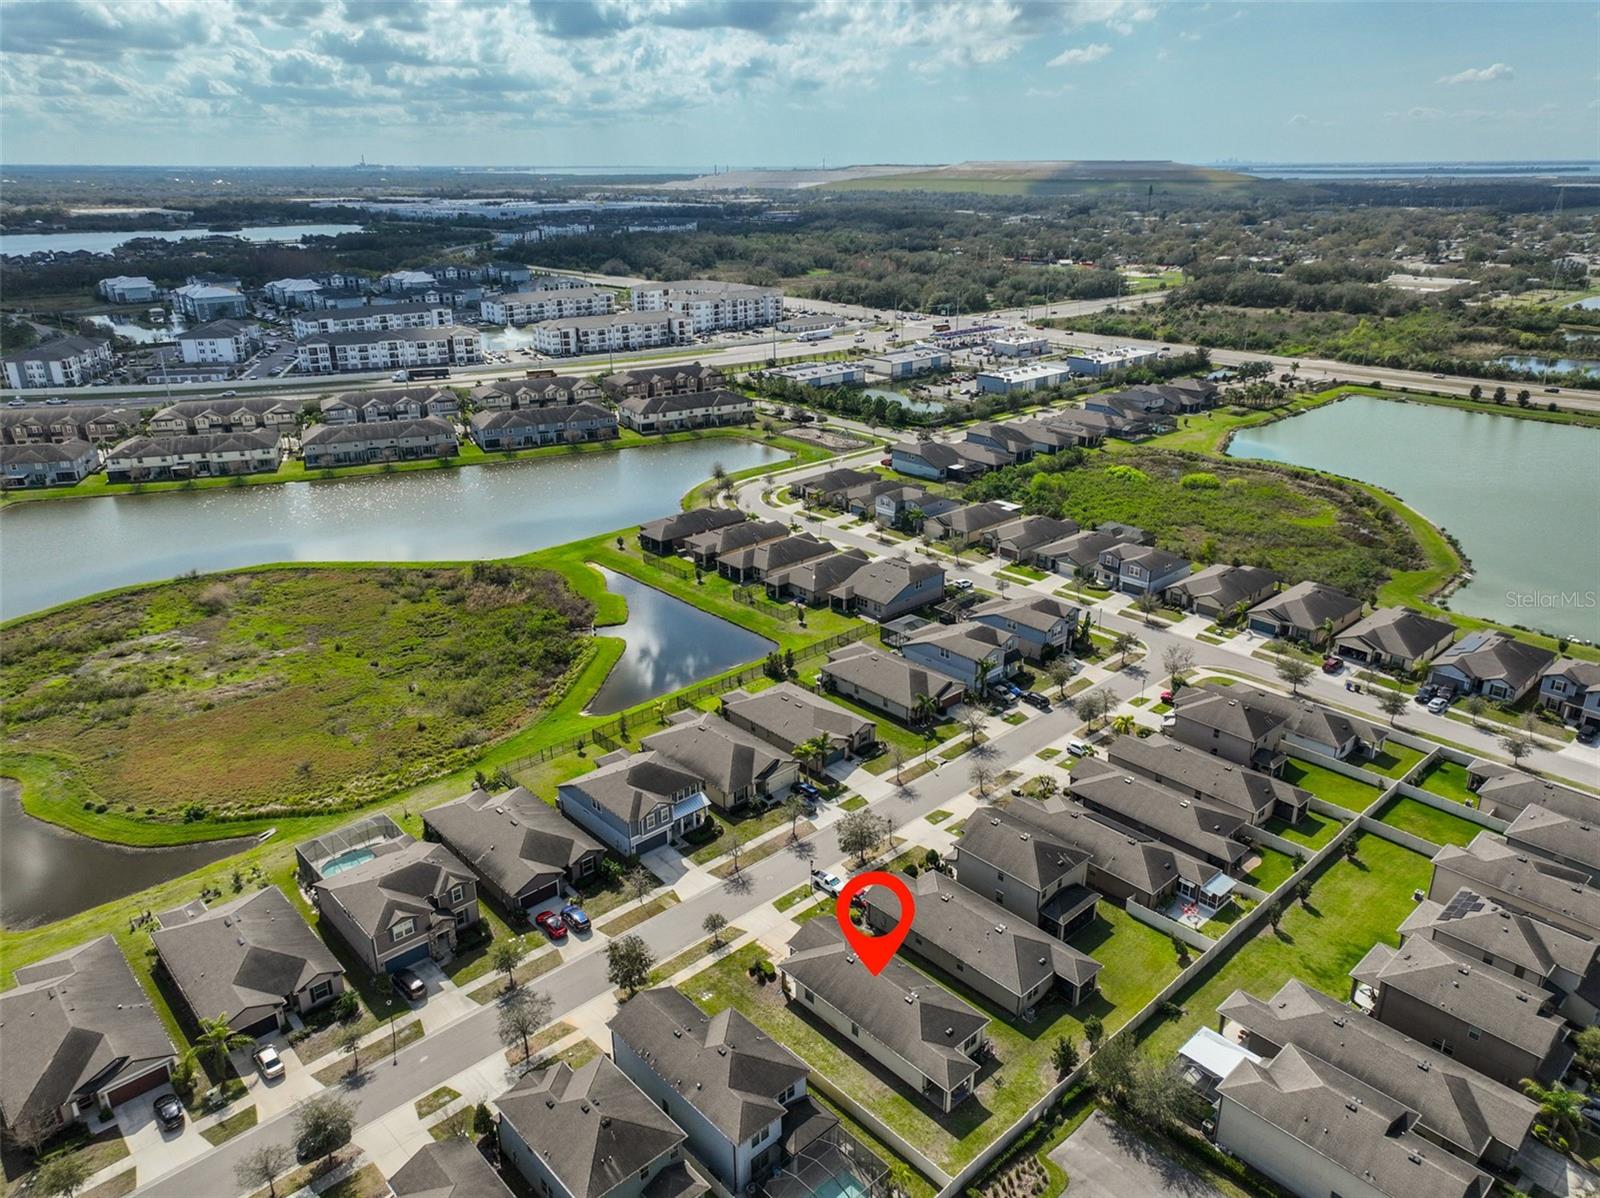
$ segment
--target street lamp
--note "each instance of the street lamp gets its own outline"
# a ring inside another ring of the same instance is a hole
[[[388,1021],[391,1033],[391,1058],[393,1064],[398,1065],[397,1054],[398,1050],[397,1041],[397,1032],[394,1021],[395,1017],[395,1006],[393,997],[385,997],[385,1007],[388,1013]]]

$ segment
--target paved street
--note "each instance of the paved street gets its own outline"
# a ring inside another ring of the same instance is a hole
[[[1091,1115],[1076,1132],[1049,1154],[1051,1159],[1068,1174],[1071,1198],[1196,1198],[1222,1198],[1219,1192],[1182,1166],[1160,1154],[1115,1123],[1098,1113]]]

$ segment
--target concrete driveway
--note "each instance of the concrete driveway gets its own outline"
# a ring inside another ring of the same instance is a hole
[[[1222,1198],[1221,1193],[1097,1112],[1049,1156],[1069,1174],[1069,1198],[1128,1198],[1133,1195],[1187,1198]]]
[[[163,1086],[115,1107],[115,1121],[128,1146],[131,1156],[137,1160],[139,1168],[144,1169],[148,1160],[151,1176],[172,1169],[205,1154],[212,1146],[201,1135],[190,1117],[179,1130],[165,1130],[154,1117],[154,1102],[159,1096],[173,1092],[172,1086]]]
[[[244,1081],[248,1092],[248,1100],[244,1103],[235,1103],[236,1109],[252,1102],[257,1106],[260,1121],[293,1107],[302,1100],[318,1092],[322,1087],[304,1066],[284,1035],[276,1032],[257,1037],[257,1045],[269,1044],[277,1050],[284,1065],[284,1076],[269,1080],[263,1077],[253,1058],[251,1050],[241,1050],[230,1054],[234,1067]]]

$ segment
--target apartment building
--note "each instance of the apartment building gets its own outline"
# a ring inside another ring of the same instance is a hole
[[[549,320],[533,325],[536,350],[546,355],[559,357],[627,351],[682,344],[691,339],[689,320],[683,315],[667,311],[654,312],[624,312]]]
[[[121,483],[183,480],[194,478],[231,476],[276,471],[281,464],[283,452],[280,434],[275,430],[248,432],[187,434],[163,437],[135,436],[112,448],[105,456],[105,468],[108,482]]]
[[[414,367],[475,365],[482,362],[481,342],[477,330],[448,324],[436,327],[410,327],[377,331],[357,331],[338,333],[320,333],[300,341],[297,347],[298,370],[307,374],[393,370]]]
[[[214,364],[237,365],[249,360],[259,343],[259,331],[256,325],[232,319],[223,319],[185,329],[176,338],[182,361],[187,364]]]
[[[162,290],[148,278],[141,276],[118,276],[100,280],[96,287],[98,294],[109,302],[117,304],[147,304],[159,298]]]
[[[291,329],[296,338],[310,338],[319,334],[381,331],[408,328],[437,328],[454,324],[454,312],[447,303],[407,302],[298,312],[291,318]]]
[[[752,286],[711,280],[686,280],[673,282],[644,284],[631,289],[631,302],[635,312],[666,311],[685,316],[690,321],[690,331],[695,335],[726,329],[741,329],[774,324],[782,318],[782,294],[777,288]]]
[[[4,367],[6,387],[15,389],[80,387],[109,371],[114,364],[110,340],[68,335],[5,356],[0,362]]]
[[[484,298],[479,306],[483,319],[493,324],[519,326],[549,320],[609,314],[615,311],[615,295],[610,289],[590,287],[577,288],[555,288],[509,293]]]

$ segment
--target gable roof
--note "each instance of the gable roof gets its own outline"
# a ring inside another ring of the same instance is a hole
[[[1081,612],[1077,606],[1049,596],[1028,596],[1016,599],[999,598],[985,602],[969,610],[967,614],[969,619],[976,620],[986,616],[1009,621],[1036,631],[1048,633],[1062,620],[1075,625]]]
[[[873,649],[867,644],[859,642],[831,653],[824,670],[830,677],[850,684],[908,710],[914,707],[918,698],[925,695],[941,705],[950,697],[957,697],[964,692],[964,686],[959,681],[931,668],[917,664],[897,655]]]
[[[660,542],[670,542],[713,529],[746,521],[744,513],[734,509],[708,507],[675,513],[640,525],[640,533],[642,537]]]
[[[1548,979],[1557,968],[1571,973],[1582,979],[1600,969],[1600,929],[1595,936],[1585,937],[1506,907],[1463,886],[1445,903],[1425,899],[1417,904],[1398,928],[1403,939],[1415,935],[1432,940],[1442,936],[1503,959],[1537,977]]]
[[[795,759],[756,736],[714,714],[705,713],[686,721],[674,724],[640,740],[641,749],[658,754],[664,759],[729,794],[755,787],[786,766],[794,764]]]
[[[1557,658],[1553,652],[1518,640],[1498,632],[1480,630],[1466,635],[1439,655],[1434,662],[1434,669],[1451,667],[1475,682],[1502,681],[1511,688],[1520,690],[1538,677]]]
[[[1051,558],[1066,558],[1078,566],[1087,566],[1097,561],[1101,551],[1120,542],[1120,538],[1112,533],[1086,529],[1034,549],[1036,556]]]
[[[940,566],[930,563],[909,561],[897,558],[881,558],[870,561],[850,574],[846,580],[832,589],[829,594],[842,598],[857,598],[882,603],[890,602],[912,584],[937,576],[942,577],[944,572]]]
[[[773,588],[792,586],[811,594],[824,594],[846,581],[870,559],[864,551],[858,548],[850,548],[812,557],[791,565],[767,570],[764,583]]]
[[[1046,802],[1014,803],[1007,811],[1014,817],[1088,857],[1092,867],[1145,894],[1158,894],[1181,878],[1203,885],[1218,874],[1218,868],[1117,822],[1113,817],[1097,813],[1070,799],[1058,796]]]
[[[151,935],[162,961],[198,1019],[226,1018],[231,1024],[249,1012],[264,1013],[282,1008],[285,996],[294,995],[318,977],[344,972],[337,959],[277,887],[269,887],[204,912],[191,914],[187,908],[160,916],[161,928]]]
[[[438,911],[438,901],[456,884],[474,882],[472,872],[444,845],[413,841],[315,882],[314,892],[338,902],[356,925],[371,938],[376,936],[405,914],[427,919]]]
[[[1337,635],[1337,642],[1359,644],[1370,651],[1405,660],[1414,659],[1433,649],[1442,639],[1454,636],[1455,626],[1448,622],[1427,617],[1415,611],[1400,607],[1386,607],[1375,611]]]
[[[1436,879],[1441,866],[1477,884],[1476,889],[1492,888],[1505,896],[1500,900],[1513,907],[1525,905],[1552,911],[1584,928],[1600,928],[1600,889],[1589,885],[1573,870],[1533,857],[1486,830],[1465,846],[1445,845],[1432,857]],[[1534,914],[1544,917],[1537,909]]]
[[[622,1006],[609,1024],[614,1037],[626,1043],[670,1086],[731,1142],[741,1143],[786,1114],[786,1107],[777,1097],[809,1076],[809,1069],[798,1057],[757,1028],[746,1016],[729,1007],[710,1017],[679,991],[664,987],[640,992]]]
[[[1498,763],[1480,760],[1469,765],[1469,773],[1485,778],[1477,788],[1481,808],[1501,818],[1514,818],[1516,813],[1529,806],[1539,806],[1575,819],[1600,822],[1600,797],[1573,789]]]
[[[1362,606],[1361,601],[1335,588],[1308,580],[1296,584],[1250,609],[1250,614],[1268,615],[1294,628],[1312,631],[1320,629],[1324,621],[1330,619],[1337,623],[1354,612],[1358,614]]]
[[[1226,861],[1231,869],[1252,851],[1236,836],[1246,821],[1241,814],[1192,800],[1162,785],[1133,775],[1097,757],[1085,757],[1075,764],[1068,784],[1073,797],[1086,805],[1103,809],[1113,816],[1142,827],[1196,854]]]
[[[965,622],[951,625],[932,624],[911,633],[904,638],[904,645],[931,645],[950,655],[974,662],[990,660],[998,664],[1006,649],[1006,643],[1013,635],[984,623]]]
[[[594,799],[599,807],[628,824],[636,823],[657,806],[673,802],[675,797],[702,789],[702,779],[659,754],[646,751],[603,766],[560,785]]]
[[[516,895],[529,886],[558,877],[588,854],[604,851],[602,845],[579,826],[536,795],[519,786],[495,796],[481,789],[423,812],[423,824],[456,850],[464,862],[507,894]]]
[[[732,692],[722,698],[724,711],[771,735],[772,742],[796,745],[820,735],[835,741],[851,741],[865,728],[877,729],[874,722],[791,683],[785,682],[753,694]]]
[[[1180,590],[1193,599],[1210,599],[1219,609],[1224,611],[1274,585],[1278,576],[1271,571],[1260,567],[1216,564],[1204,568],[1174,584],[1172,589]]]
[[[109,934],[15,971],[16,987],[0,993],[0,1037],[5,1043],[5,1066],[0,1071],[0,1113],[10,1127],[38,1116],[53,1125],[57,1111],[76,1095],[102,1091],[122,1076],[131,1076],[175,1055],[174,1045],[113,937]]]
[[[680,1128],[603,1054],[575,1070],[564,1063],[526,1076],[495,1101],[501,1116],[575,1198],[598,1198],[637,1176],[641,1169],[682,1145],[686,1137]]]
[[[512,1192],[472,1142],[464,1138],[452,1138],[425,1145],[389,1177],[389,1186],[395,1198],[513,1198]]]
[[[1594,873],[1600,873],[1600,825],[1587,819],[1577,819],[1534,804],[1524,808],[1503,833],[1509,843],[1524,846],[1552,858],[1575,863]]]
[[[988,1026],[989,1018],[902,961],[892,958],[879,974],[871,973],[845,940],[835,920],[817,919],[804,923],[789,941],[790,954],[780,967],[800,985],[815,992],[824,1001],[861,1026],[864,1031],[948,1091],[974,1078],[980,1066],[959,1049],[962,1044]]]
[[[1049,835],[1036,826],[1012,815],[1009,809],[993,809],[968,820],[955,847],[958,860],[968,854],[1025,883],[1035,890],[1043,891],[1069,876],[1091,857],[1081,848]]]
[[[1271,812],[1280,800],[1294,807],[1310,807],[1311,793],[1264,772],[1248,769],[1220,757],[1215,757],[1157,734],[1146,738],[1125,734],[1118,737],[1107,749],[1110,762],[1158,780],[1176,789],[1195,792],[1227,808],[1254,818]]]
[[[1178,690],[1172,706],[1185,719],[1253,741],[1269,735],[1281,727],[1295,735],[1336,749],[1355,737],[1381,744],[1388,736],[1387,730],[1308,700],[1290,698],[1245,685],[1221,686],[1211,682]]]

